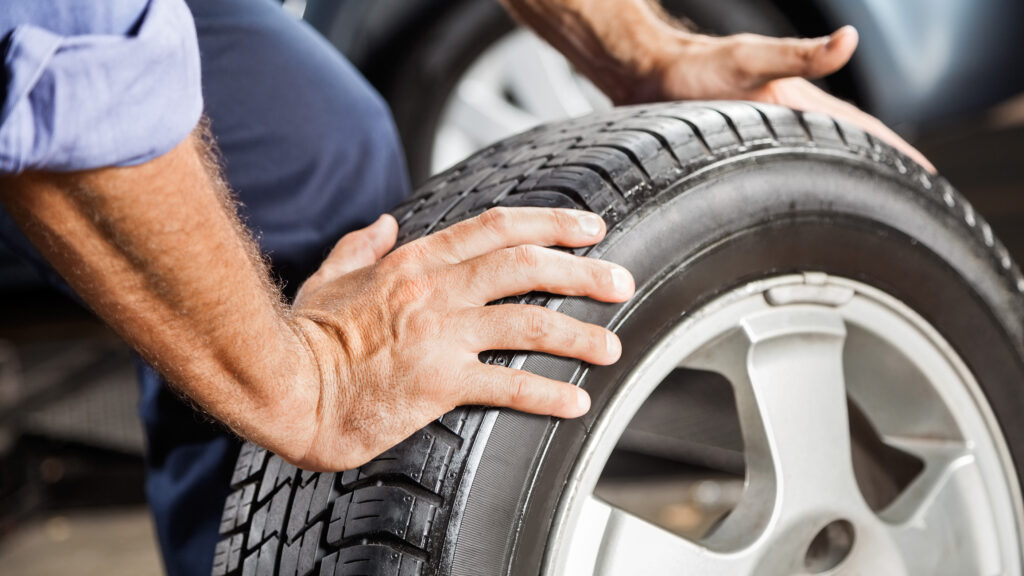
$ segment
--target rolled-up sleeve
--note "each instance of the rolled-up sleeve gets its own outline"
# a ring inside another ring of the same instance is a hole
[[[0,173],[16,173],[28,170],[66,171],[139,164],[161,155],[180,143],[196,125],[202,112],[199,53],[192,16],[182,0],[145,0],[112,2],[53,0],[12,0],[16,8],[0,18],[0,34],[4,34],[3,104],[0,110]]]

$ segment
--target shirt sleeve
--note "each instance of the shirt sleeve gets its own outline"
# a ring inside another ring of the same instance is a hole
[[[66,171],[139,164],[164,154],[183,140],[196,125],[202,112],[199,54],[194,23],[184,0],[144,0],[141,11],[127,32],[76,30],[74,34],[60,34],[45,26],[46,16],[14,26],[6,36],[3,63],[3,105],[0,109],[0,173],[17,173],[27,170]],[[89,23],[90,17],[72,16]]]

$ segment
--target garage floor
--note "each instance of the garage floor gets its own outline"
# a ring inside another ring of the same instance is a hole
[[[5,541],[0,551],[0,563],[6,574],[25,576],[51,576],[65,573],[72,565],[77,576],[156,576],[163,573],[154,543],[155,539],[148,511],[143,505],[130,508],[47,515],[27,523]]]

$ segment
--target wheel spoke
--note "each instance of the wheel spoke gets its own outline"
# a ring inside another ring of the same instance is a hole
[[[846,328],[841,317],[825,307],[801,306],[756,313],[743,318],[743,331],[712,347],[713,353],[695,356],[686,365],[721,372],[733,383],[744,440],[748,483],[743,499],[709,539],[717,547],[729,548],[749,545],[761,529],[786,530],[806,528],[808,540],[820,526],[802,522],[810,516],[839,518],[867,511],[853,472],[842,356]]]
[[[709,576],[741,574],[748,559],[742,555],[727,555],[716,553],[692,541],[685,539],[595,497],[589,497],[584,506],[578,530],[587,530],[587,540],[595,545],[575,550],[564,573],[605,575],[640,574],[697,573]]]
[[[761,433],[764,437],[748,440],[748,450],[769,449],[783,509],[798,515],[812,508],[818,510],[862,504],[853,473],[842,356],[846,328],[840,316],[826,309],[802,308],[763,313],[744,318],[743,326],[750,343],[747,359],[748,386],[739,386],[738,394],[751,394],[762,426],[749,428],[749,436]]]
[[[1002,574],[995,526],[989,516],[982,511],[990,509],[981,475],[973,454],[961,443],[922,440],[890,439],[891,444],[922,459],[925,468],[880,516],[887,523],[890,534],[903,554],[908,575],[952,575],[972,573],[980,566],[986,567],[979,574],[989,575]]]

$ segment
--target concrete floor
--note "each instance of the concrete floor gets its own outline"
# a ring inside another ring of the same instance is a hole
[[[75,576],[157,576],[163,573],[150,516],[145,506],[131,508],[83,511],[45,517],[26,524],[12,536],[0,544],[0,566],[4,574],[23,576],[53,576],[66,574],[73,567]]]

